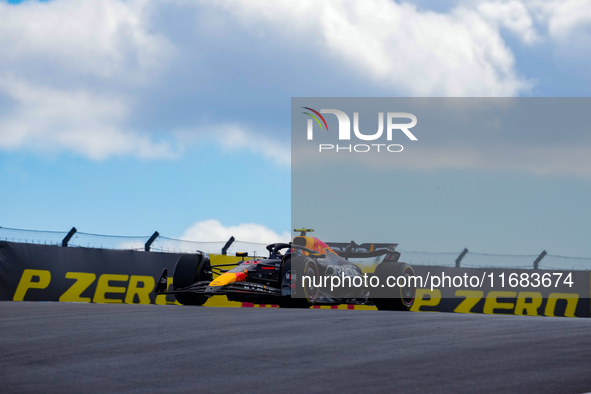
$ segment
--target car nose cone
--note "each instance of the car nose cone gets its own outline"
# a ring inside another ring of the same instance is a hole
[[[222,286],[208,286],[205,291],[205,294],[213,295],[221,291]]]

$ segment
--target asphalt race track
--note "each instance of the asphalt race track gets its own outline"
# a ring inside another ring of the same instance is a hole
[[[579,393],[591,391],[591,319],[580,319],[437,313],[408,313],[344,310],[290,310],[270,308],[217,308],[144,305],[123,305],[34,302],[0,302],[0,391],[4,393],[33,392],[196,392],[276,393],[283,392],[321,393],[343,392],[462,392]]]

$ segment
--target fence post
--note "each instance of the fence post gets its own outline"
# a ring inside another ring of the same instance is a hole
[[[537,258],[534,262],[533,267],[534,265],[534,269],[539,269],[539,262],[544,258],[547,253],[544,249],[543,251]]]
[[[159,234],[156,230],[154,233],[145,244],[145,250],[146,252],[150,252],[150,248],[152,244],[156,239],[159,235]]]
[[[460,263],[464,257],[468,252],[468,250],[469,249],[465,248],[464,249],[455,261],[456,264],[455,267],[458,268],[460,267]]]
[[[235,239],[232,235],[228,241],[227,241],[225,245],[222,249],[221,253],[223,254],[221,255],[227,255],[227,251],[231,245],[235,240]]]
[[[72,228],[62,241],[62,247],[68,247],[68,243],[73,236],[77,231],[78,230],[74,227],[72,227]]]

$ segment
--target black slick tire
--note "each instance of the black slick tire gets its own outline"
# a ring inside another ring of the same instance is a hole
[[[414,303],[416,289],[413,282],[408,277],[415,276],[414,271],[410,265],[400,262],[383,262],[376,267],[375,274],[380,280],[380,284],[386,285],[386,287],[379,290],[378,297],[372,299],[378,310],[403,311],[409,311]],[[397,286],[391,287],[387,287],[386,283],[388,277],[393,277],[398,278],[402,276],[406,278],[406,286],[402,287]],[[410,281],[412,285],[408,285]]]
[[[174,270],[172,286],[175,291],[189,286],[199,281],[212,280],[211,274],[206,272],[210,266],[209,258],[205,254],[189,254],[181,256],[177,262]],[[184,305],[192,305],[201,306],[209,299],[204,295],[193,293],[181,293],[175,295],[177,301]]]

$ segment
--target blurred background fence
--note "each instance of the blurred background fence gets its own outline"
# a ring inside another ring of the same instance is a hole
[[[551,270],[591,270],[591,258],[586,258],[572,257],[548,254],[543,252],[538,255],[522,255],[488,254],[471,252],[467,252],[458,263],[457,260],[463,252],[453,253],[446,252],[434,253],[398,250],[401,254],[400,260],[408,263],[412,265],[420,265],[477,268],[493,268],[534,269],[534,268]]]
[[[176,239],[160,236],[158,232],[145,236],[113,236],[101,235],[79,232],[74,228],[68,231],[48,231],[26,230],[0,227],[0,241],[52,245],[58,245],[64,247],[78,247],[177,253],[193,253],[199,250],[211,254],[221,254],[234,255],[238,252],[248,252],[249,256],[267,256],[266,244],[235,240],[233,236],[228,240],[222,240],[218,242],[199,242]],[[462,251],[454,252],[429,252],[407,251],[397,249],[401,254],[400,260],[415,265],[481,268],[550,269],[559,270],[591,270],[591,258],[570,257],[548,254],[544,250],[540,254],[522,255],[488,254],[470,252],[467,248]]]
[[[68,231],[49,231],[27,230],[0,227],[0,241],[52,245],[59,245],[65,247],[78,247],[120,250],[130,250],[175,253],[193,253],[199,250],[211,254],[224,254],[233,255],[237,252],[247,252],[252,256],[268,256],[265,243],[245,242],[233,239],[216,242],[199,242],[170,238],[162,236],[157,232],[153,234],[144,236],[114,236],[93,234],[80,232],[73,228]]]

